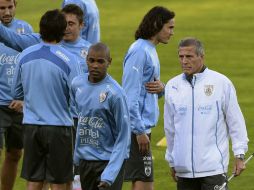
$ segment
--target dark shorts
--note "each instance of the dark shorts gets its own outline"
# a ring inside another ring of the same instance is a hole
[[[29,181],[35,182],[39,182],[44,181],[55,184],[61,184],[66,183],[73,180],[73,176],[72,145],[72,127],[60,126],[52,126],[30,125],[24,125],[24,155],[22,168],[21,177]]]
[[[75,149],[76,135],[78,122],[78,118],[73,117],[75,118],[73,118],[74,124],[73,128],[72,126],[73,132],[73,151]],[[79,166],[78,166],[74,164],[74,175],[79,175]]]
[[[184,178],[178,177],[177,186],[177,190],[219,190],[222,185],[227,181],[227,177],[226,174],[220,174],[218,175],[210,176],[206,177],[196,178]],[[228,188],[226,187],[222,190],[227,190]]]
[[[126,160],[125,169],[125,176],[124,180],[126,181],[130,181],[134,182],[136,181],[149,182],[153,182],[153,163],[151,149],[147,155],[142,155],[139,150],[139,147],[137,141],[136,136],[133,132],[131,135],[131,141],[130,156],[128,160]],[[151,139],[151,134],[148,134],[150,141]]]
[[[8,151],[11,149],[23,149],[23,127],[22,123],[23,115],[22,113],[19,113],[9,108],[7,107],[9,106],[0,106],[0,148],[3,148],[3,133],[5,138],[5,142],[6,150]]]
[[[114,182],[109,188],[105,189],[100,189],[96,186],[98,186],[100,182],[100,177],[101,175],[108,163],[108,161],[94,161],[80,160],[80,178],[82,189],[89,190],[121,190],[122,188],[123,181],[124,177],[124,163],[122,166],[117,177]]]

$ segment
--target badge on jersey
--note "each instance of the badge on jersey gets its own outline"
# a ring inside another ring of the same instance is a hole
[[[85,49],[81,49],[80,53],[81,57],[86,58],[87,56],[87,50]]]
[[[25,29],[23,28],[17,28],[16,31],[18,34],[24,34],[25,33]]]
[[[213,92],[214,88],[214,85],[205,85],[204,87],[204,91],[206,96],[211,96]]]
[[[100,103],[104,102],[106,100],[108,93],[109,92],[101,92],[99,96],[99,99]]]

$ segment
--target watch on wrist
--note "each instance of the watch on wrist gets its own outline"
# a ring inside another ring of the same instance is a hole
[[[244,154],[238,154],[240,155],[236,155],[235,158],[242,160],[244,160]]]

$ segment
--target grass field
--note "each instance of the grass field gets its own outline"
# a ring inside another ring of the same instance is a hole
[[[113,59],[113,63],[110,69],[110,74],[120,82],[122,73],[122,63],[124,55],[129,46],[134,40],[134,32],[145,13],[152,7],[156,5],[163,5],[175,11],[176,17],[175,35],[168,45],[159,45],[157,49],[161,64],[161,79],[165,82],[181,72],[177,57],[177,44],[180,39],[187,36],[193,36],[198,38],[204,43],[206,51],[206,65],[211,69],[217,70],[230,78],[236,86],[239,102],[246,120],[250,142],[248,155],[254,151],[254,144],[253,140],[254,136],[254,77],[253,73],[254,67],[254,55],[253,51],[254,47],[254,0],[188,0],[137,0],[96,0],[100,11],[102,41],[106,43],[110,46]],[[161,114],[158,126],[154,129],[152,147],[154,156],[155,174],[155,190],[171,190],[176,189],[175,184],[170,177],[168,166],[164,158],[165,147],[156,147],[156,143],[164,136],[163,125],[163,100],[160,100],[160,104]],[[38,32],[38,22],[40,17],[46,10],[60,7],[61,0],[18,0],[17,17],[28,21]],[[253,190],[252,180],[254,179],[254,159],[248,163],[246,171],[239,177],[230,182],[230,190]],[[18,178],[14,190],[21,190],[25,189],[25,183],[23,179]],[[124,190],[130,189],[130,184],[124,184]],[[229,169],[231,173],[232,162]]]

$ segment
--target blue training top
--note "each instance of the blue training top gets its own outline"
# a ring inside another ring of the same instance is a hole
[[[152,94],[147,92],[145,88],[145,83],[161,79],[160,78],[160,65],[158,57],[155,46],[149,40],[139,39],[130,46],[130,47],[125,57],[123,66],[124,65],[122,81],[122,85],[127,95],[128,104],[130,112],[131,128],[133,133],[138,134],[142,134],[150,131],[157,123],[159,115],[158,101],[158,97],[162,96],[164,93],[158,94]]]
[[[124,160],[129,157],[130,135],[130,128],[129,115],[125,93],[118,83],[108,75],[101,81],[97,83],[91,83],[88,79],[88,73],[74,78],[72,82],[72,97],[77,107],[78,115],[78,127],[76,135],[76,140],[74,156],[74,161],[78,164],[80,159],[89,160],[109,160],[108,164],[101,176],[101,180],[112,184],[119,172]]]
[[[13,77],[17,60],[17,58],[19,54],[19,52],[6,46],[2,43],[0,43],[0,105],[9,105],[13,99],[11,95],[11,86],[13,82]],[[7,27],[11,30],[15,32],[20,34],[23,33],[31,33],[33,30],[31,26],[27,23],[24,21],[16,19],[13,19],[12,22],[5,26]]]
[[[23,123],[26,124],[51,125],[60,126],[72,126],[73,124],[72,118],[70,112],[70,87],[71,81],[79,72],[79,67],[76,58],[58,44],[50,44],[42,42],[41,43],[30,47],[24,50],[19,57],[17,68],[15,73],[13,89],[12,91],[15,99],[24,99],[24,106],[23,110],[24,114]]]

